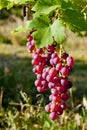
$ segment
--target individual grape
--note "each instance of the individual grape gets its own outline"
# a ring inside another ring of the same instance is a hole
[[[34,66],[33,71],[36,75],[37,71],[35,67]]]
[[[50,64],[53,65],[54,63],[53,64],[53,59],[50,59]]]
[[[46,80],[42,80],[42,85],[44,86],[48,86],[48,82]]]
[[[46,78],[48,74],[49,73],[45,71],[45,72],[42,73],[42,78],[45,79],[46,79]]]
[[[60,100],[60,96],[54,96],[53,94],[52,101],[60,103],[61,99]]]
[[[46,89],[47,88],[41,87],[37,87],[37,91],[40,92],[44,92]]]
[[[37,52],[33,57],[33,59],[38,60],[40,61],[41,57]]]
[[[56,88],[59,94],[61,93],[61,85],[57,85],[59,86],[56,86]]]
[[[43,48],[39,48],[39,50],[38,48],[36,52],[39,54],[43,54],[44,52]]]
[[[68,66],[73,67],[74,63],[74,59],[72,57],[68,56],[66,60],[67,60],[67,64]]]
[[[41,80],[37,79],[35,82],[35,86],[41,87],[42,85]]]
[[[49,97],[49,100],[52,101],[53,94],[52,93]]]
[[[38,74],[41,74],[43,69],[43,65],[39,65],[35,66],[36,69]]]
[[[68,79],[66,78],[60,78],[60,81],[61,85],[66,86],[68,85]]]
[[[58,116],[57,112],[51,112],[49,115],[50,119],[52,120],[56,120]]]
[[[61,99],[65,101],[67,101],[69,97],[67,93],[62,93],[61,95]]]
[[[58,111],[58,104],[54,103],[52,103],[51,106],[51,111]]]
[[[53,59],[57,57],[58,57],[57,53],[53,52],[55,53],[52,53],[51,58]]]
[[[57,113],[58,115],[62,115],[63,111],[64,110],[60,107],[58,107]]]
[[[35,46],[34,42],[35,44],[35,41],[33,40],[29,42],[31,43],[30,44]]]
[[[59,93],[59,92],[56,88],[52,88],[51,91],[52,94],[54,95],[58,95]]]
[[[51,75],[47,75],[46,78],[47,81],[50,82],[54,79],[53,78]]]
[[[59,63],[57,64],[56,65],[56,70],[59,71],[62,69],[62,65],[63,64]]]
[[[59,90],[63,93],[67,92],[67,87],[63,86],[61,86],[61,90]]]
[[[48,52],[52,52],[50,53],[54,52],[55,49],[53,45],[48,45],[47,48]]]
[[[47,53],[46,52],[45,57],[47,60],[50,60],[51,56],[51,54]]]
[[[48,103],[45,107],[46,112],[50,112],[51,110],[51,105],[49,104]]]
[[[67,77],[69,75],[69,71],[67,67],[62,67],[62,69],[60,71],[61,74]]]
[[[61,54],[63,55],[61,57],[66,60],[66,59],[68,56],[69,55],[65,52]]]
[[[43,80],[42,75],[41,74],[37,74],[37,79],[39,80]]]
[[[52,82],[55,83],[56,86],[59,85],[59,79],[56,75],[55,78],[54,76]]]
[[[60,62],[59,57],[55,57],[53,60],[53,64],[55,65],[59,63]]]
[[[60,106],[61,109],[62,107],[62,110],[65,110],[67,107],[65,103],[61,103]]]
[[[49,71],[49,75],[53,77],[56,76],[57,72],[55,68],[51,68]]]
[[[27,48],[31,51],[29,52],[33,52],[35,50],[35,46],[33,45],[31,45]]]
[[[28,41],[32,41],[33,40],[33,36],[32,35],[28,35],[27,40]]]
[[[38,65],[40,61],[40,58],[39,60],[40,57],[36,57],[38,58],[32,59],[32,62],[31,60],[32,65]]]
[[[55,83],[51,82],[50,83],[49,81],[48,86],[50,89],[55,87]]]
[[[31,53],[34,51],[35,51],[35,46],[33,42],[31,43],[32,42],[27,42],[27,45],[26,45],[28,49]]]

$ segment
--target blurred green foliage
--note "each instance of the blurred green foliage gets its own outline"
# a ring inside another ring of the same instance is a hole
[[[9,10],[5,9],[0,10],[0,19],[6,20],[6,19],[10,17],[10,15],[16,15],[18,17],[22,18],[22,7],[20,5],[19,7],[15,7],[14,9],[14,7]]]

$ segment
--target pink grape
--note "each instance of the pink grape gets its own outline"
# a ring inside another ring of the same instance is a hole
[[[43,69],[43,65],[38,65],[34,68],[36,68],[38,74],[41,74]]]
[[[53,64],[53,59],[50,59],[50,64],[53,65],[54,63]]]
[[[41,74],[37,74],[37,78],[38,80],[42,80],[43,79]]]
[[[63,104],[60,104],[60,108],[63,110],[65,110],[67,107],[65,103],[61,103]]]
[[[38,78],[35,82],[35,86],[41,87],[42,85],[41,80],[38,80]]]
[[[53,94],[52,101],[60,103],[60,99],[61,101],[60,96],[54,96]]]
[[[69,75],[69,71],[67,67],[62,67],[62,69],[60,71],[61,74],[67,77]]]
[[[53,45],[48,45],[47,48],[48,52],[54,52],[55,49]]]
[[[64,110],[60,107],[58,107],[57,113],[58,115],[62,115],[63,111]]]
[[[53,62],[55,65],[59,63],[60,62],[59,57],[55,57],[53,60]]]
[[[50,83],[49,81],[48,86],[50,89],[55,87],[55,83],[51,82]]]
[[[44,51],[43,48],[39,48],[36,52],[39,54],[43,54]]]
[[[51,56],[52,59],[56,58],[57,57],[58,57],[57,53],[54,52]]]
[[[47,75],[46,78],[47,81],[50,82],[54,79],[53,78],[51,75]]]
[[[74,59],[72,57],[68,56],[66,60],[67,60],[67,64],[68,66],[73,67],[74,63]]]
[[[27,41],[32,41],[33,40],[33,36],[29,35],[27,38]]]
[[[57,72],[55,68],[51,68],[49,71],[49,75],[53,76],[52,77],[56,76]]]
[[[39,63],[39,59],[32,59],[31,63],[33,64],[31,65],[38,65]]]
[[[64,91],[64,93],[67,92],[67,87],[63,86],[62,86],[60,91],[63,93]]]
[[[48,74],[49,73],[45,71],[45,72],[42,73],[42,78],[45,79],[46,79],[46,78]]]
[[[68,55],[65,51],[63,54],[62,52],[62,58],[65,59],[69,56]]]
[[[59,71],[62,69],[62,64],[60,63],[59,62],[56,66],[56,70]]]
[[[52,120],[56,120],[58,116],[57,112],[51,112],[49,115],[50,119]]]
[[[44,92],[46,89],[43,87],[37,87],[37,91],[40,92]]]
[[[52,88],[51,91],[52,94],[54,95],[58,95],[59,92],[58,91],[56,88]]]
[[[62,93],[61,95],[61,99],[65,101],[67,101],[69,97],[67,93]]]
[[[52,93],[49,97],[49,100],[52,101],[53,94]]]
[[[52,82],[56,84],[54,85],[58,85],[59,83],[59,79],[56,75],[55,78],[54,76]]]
[[[49,105],[48,103],[45,107],[46,112],[50,112],[51,110],[50,106],[51,107],[50,103]]]
[[[45,54],[45,58],[47,58],[47,60],[50,60],[51,56],[51,54],[47,53]]]
[[[68,85],[68,79],[66,78],[60,78],[60,81],[61,85],[66,86]]]
[[[44,86],[48,86],[48,82],[46,80],[42,80],[42,85]]]
[[[52,103],[51,106],[51,111],[57,111],[58,109],[58,104]]]

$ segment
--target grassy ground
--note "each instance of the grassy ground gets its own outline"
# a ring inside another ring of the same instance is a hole
[[[86,125],[87,121],[87,55],[86,57],[87,51],[87,44],[76,44],[72,43],[72,44],[67,43],[65,47],[66,51],[75,58],[75,64],[72,75],[70,77],[73,83],[73,88],[70,92],[70,96],[71,98],[68,102],[68,108],[61,118],[54,122],[50,121],[48,116],[45,112],[44,109],[44,105],[47,99],[47,95],[48,93],[40,95],[38,94],[34,85],[35,76],[32,72],[31,57],[29,53],[27,51],[26,47],[22,47],[18,45],[12,45],[0,44],[0,86],[1,90],[0,107],[1,108],[0,112],[0,130],[85,130],[87,129]],[[23,104],[27,104],[27,108],[26,106],[22,111]],[[20,91],[26,92],[27,96],[23,93],[20,94]],[[23,103],[21,106],[21,102]],[[30,100],[27,99],[29,98]],[[16,102],[18,103],[13,103]]]

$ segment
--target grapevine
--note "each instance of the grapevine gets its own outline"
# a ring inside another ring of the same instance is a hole
[[[53,120],[58,119],[56,118],[60,115],[62,115],[64,109],[65,110],[67,108],[66,101],[67,101],[69,97],[68,92],[68,88],[69,90],[72,86],[72,83],[68,78],[72,70],[73,64],[74,66],[74,61],[73,57],[69,56],[70,55],[65,52],[63,52],[63,50],[58,51],[56,44],[54,43],[51,45],[46,46],[48,47],[45,47],[37,49],[36,50],[35,43],[34,39],[32,35],[29,35],[27,39],[27,47],[30,53],[32,53],[32,58],[33,72],[36,74],[37,78],[35,82],[35,86],[36,86],[38,92],[43,92],[47,90],[48,89],[50,89],[51,95],[49,97],[50,103],[45,106],[45,109],[49,114],[50,119]],[[62,51],[62,54],[61,52]]]
[[[69,54],[62,48],[62,44],[65,38],[66,38],[66,34],[65,27],[67,27],[74,32],[81,33],[81,31],[87,31],[87,1],[85,0],[81,0],[78,4],[78,1],[72,0],[1,0],[0,3],[0,9],[6,8],[9,9],[16,6],[21,6],[25,9],[27,7],[28,7],[31,18],[32,17],[29,21],[28,18],[25,26],[21,26],[14,30],[14,33],[23,32],[27,32],[27,30],[30,34],[28,35],[27,42],[27,47],[30,53],[32,53],[32,58],[33,72],[36,74],[37,78],[35,82],[35,86],[36,86],[38,92],[43,92],[49,89],[50,90],[49,103],[45,107],[46,112],[50,113],[49,114],[50,119],[55,120],[60,116],[67,107],[66,102],[69,98],[68,90],[72,87],[72,83],[69,79],[69,75],[71,74],[73,66],[74,66],[74,61],[73,57],[69,56]],[[26,16],[26,14],[23,15]]]

